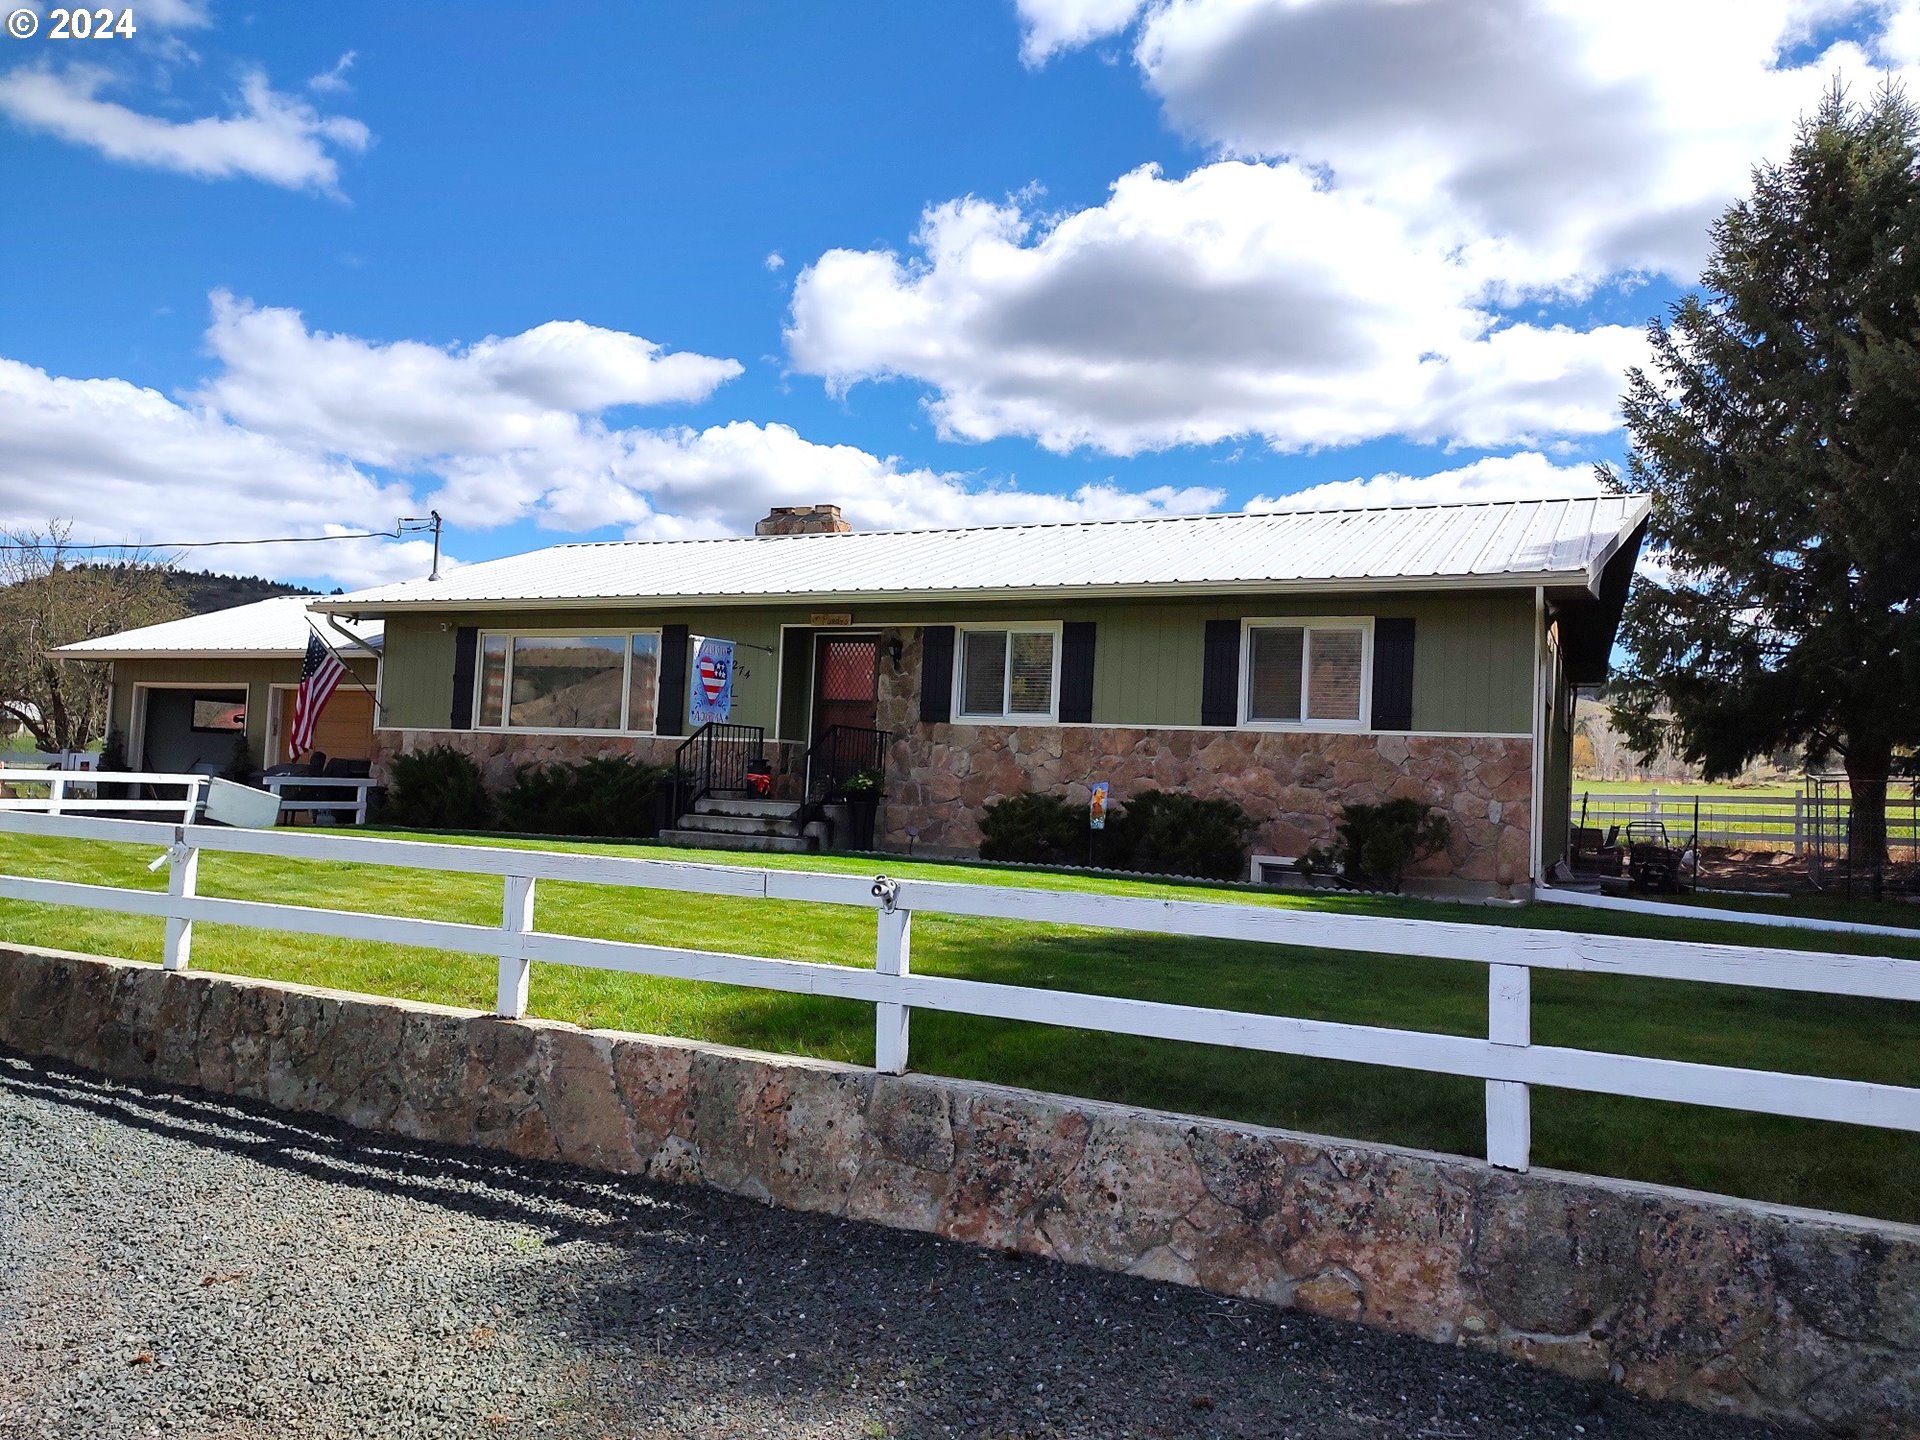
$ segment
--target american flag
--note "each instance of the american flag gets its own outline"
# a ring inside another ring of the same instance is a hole
[[[314,732],[319,716],[346,672],[339,659],[317,634],[310,634],[295,699],[289,750],[296,758],[312,750]]]

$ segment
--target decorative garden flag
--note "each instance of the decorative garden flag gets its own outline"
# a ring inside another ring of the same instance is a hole
[[[1089,828],[1093,830],[1104,830],[1111,783],[1102,781],[1090,784],[1089,803]]]
[[[696,637],[697,641],[693,662],[693,682],[690,689],[689,721],[695,727],[712,722],[726,722],[730,716],[734,659],[734,641],[710,637]]]

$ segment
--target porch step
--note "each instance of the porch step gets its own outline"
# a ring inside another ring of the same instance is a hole
[[[817,848],[812,837],[787,834],[717,832],[702,830],[673,829],[660,832],[659,839],[667,844],[718,850],[794,853],[811,853]]]
[[[718,795],[708,795],[695,802],[694,814],[789,819],[796,817],[801,807],[797,802],[779,801]]]
[[[700,811],[680,817],[679,826],[682,831],[721,834],[798,836],[800,827],[793,815],[777,816]]]

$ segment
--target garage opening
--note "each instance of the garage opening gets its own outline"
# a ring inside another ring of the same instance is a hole
[[[246,689],[210,687],[205,689],[145,689],[145,714],[142,768],[152,772],[218,774],[232,759],[246,732],[248,697]]]

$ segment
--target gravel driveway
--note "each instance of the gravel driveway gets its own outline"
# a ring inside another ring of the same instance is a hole
[[[1206,1295],[767,1207],[715,1194],[397,1142],[223,1100],[100,1081],[0,1054],[0,1436],[384,1437],[389,1436],[1264,1436],[1477,1440],[1505,1437],[1737,1437],[1784,1433],[1645,1404],[1489,1358]]]

